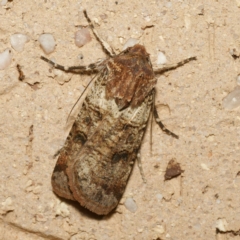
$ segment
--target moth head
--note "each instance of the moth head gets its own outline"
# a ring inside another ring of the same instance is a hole
[[[149,55],[146,50],[144,46],[139,44],[137,44],[132,47],[127,48],[124,52],[124,53],[128,53],[133,55],[146,56],[148,59]]]

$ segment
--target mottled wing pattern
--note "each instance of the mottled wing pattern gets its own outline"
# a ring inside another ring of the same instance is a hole
[[[147,123],[152,103],[152,94],[150,94],[140,106],[133,109],[130,107],[120,111],[114,100],[107,100],[102,95],[99,107],[99,99],[86,99],[88,109],[95,112],[99,111],[99,115],[103,116],[101,123],[96,127],[94,132],[88,139],[80,151],[71,152],[71,156],[75,162],[67,169],[67,174],[69,178],[69,184],[74,197],[81,205],[98,214],[103,215],[107,214],[116,207],[123,194],[125,188],[135,160],[140,147]],[[104,96],[105,88],[103,85],[101,88],[94,89],[95,93],[100,90]]]
[[[61,152],[52,176],[52,184],[54,192],[60,196],[77,201],[83,206],[100,215],[105,215],[115,208],[121,198],[125,188],[142,141],[153,101],[153,89],[156,82],[148,54],[143,46],[139,45],[135,46],[126,50],[118,55],[103,62],[103,67],[101,73],[86,98]]]
[[[90,135],[94,133],[97,127],[101,121],[102,117],[99,112],[97,107],[94,109],[90,109],[87,103],[96,93],[93,91],[91,91],[86,98],[78,115],[67,138],[63,148],[62,148],[53,172],[52,177],[52,183],[53,189],[56,194],[60,196],[68,199],[75,200],[69,187],[68,178],[66,171],[74,162],[72,156],[74,152],[81,150],[81,148],[88,139]],[[99,81],[103,81],[106,71],[102,71],[99,76],[94,85],[100,85]],[[96,90],[96,87],[92,88]]]

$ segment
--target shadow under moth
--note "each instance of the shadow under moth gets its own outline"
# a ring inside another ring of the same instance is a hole
[[[178,136],[166,129],[159,119],[154,102],[156,79],[155,74],[160,74],[165,71],[176,68],[196,58],[192,57],[175,64],[169,65],[159,68],[153,69],[149,56],[144,46],[137,44],[128,48],[117,55],[108,44],[100,39],[90,19],[84,10],[84,14],[95,36],[100,42],[108,57],[105,59],[89,65],[85,66],[64,67],[53,62],[44,57],[40,57],[58,69],[79,74],[86,73],[97,73],[97,77],[92,84],[90,92],[87,95],[77,117],[67,138],[64,146],[61,150],[52,175],[52,184],[53,190],[58,196],[76,201],[82,206],[99,215],[106,215],[116,208],[124,192],[126,185],[134,164],[135,160],[140,158],[139,152],[150,114],[152,112],[156,122],[164,132],[178,139]]]

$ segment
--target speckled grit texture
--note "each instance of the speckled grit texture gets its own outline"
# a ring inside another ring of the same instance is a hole
[[[239,109],[227,110],[222,107],[223,100],[237,85],[240,66],[240,4],[239,0],[212,1],[196,0],[149,1],[141,0],[136,1],[50,0],[16,0],[10,1],[0,0],[0,54],[8,48],[12,51],[12,61],[8,68],[0,71],[0,165],[0,239],[49,240],[78,240],[82,239],[113,240],[125,239],[136,240],[196,240],[235,240],[240,239],[240,122]],[[180,136],[179,141],[163,133],[154,122],[153,127],[153,143],[151,151],[149,127],[142,144],[141,153],[142,164],[147,183],[143,183],[139,169],[135,166],[124,195],[115,213],[105,217],[98,217],[72,202],[58,198],[52,191],[50,180],[56,160],[53,156],[63,145],[79,106],[75,108],[68,122],[66,122],[68,114],[92,77],[87,75],[75,75],[51,69],[49,65],[40,59],[41,54],[65,66],[89,64],[106,57],[98,41],[92,35],[92,40],[81,48],[77,47],[74,42],[74,37],[80,26],[88,26],[83,14],[82,10],[86,8],[100,36],[104,39],[119,53],[129,38],[136,39],[145,46],[151,57],[152,64],[156,65],[159,52],[164,52],[168,63],[174,63],[191,56],[196,56],[198,60],[158,77],[156,102],[161,120],[171,130]],[[54,51],[50,55],[45,55],[37,40],[42,33],[52,34],[56,43]],[[183,172],[177,177],[164,181],[165,171],[171,158],[179,163]],[[16,51],[11,47],[10,38],[17,33],[28,35],[28,40],[21,51]],[[16,64],[20,65],[25,78],[20,82]]]

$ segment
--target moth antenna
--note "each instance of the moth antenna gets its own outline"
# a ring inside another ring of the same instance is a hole
[[[164,72],[175,69],[191,61],[196,60],[197,60],[197,57],[190,57],[188,58],[183,60],[177,63],[164,65],[164,66],[156,68],[153,68],[154,73],[157,74],[162,74]]]
[[[96,38],[100,43],[102,46],[102,47],[106,53],[108,55],[112,57],[116,55],[114,51],[110,45],[102,39],[101,38],[98,34],[94,27],[94,26],[91,20],[88,15],[86,10],[83,10],[83,12],[86,18],[93,33]]]
[[[80,74],[95,73],[100,71],[102,67],[101,63],[104,61],[100,60],[95,63],[90,64],[87,66],[74,66],[66,67],[68,66],[63,66],[43,56],[39,57],[44,61],[46,62],[56,69],[62,70],[62,71],[66,72],[70,72],[76,74]]]

